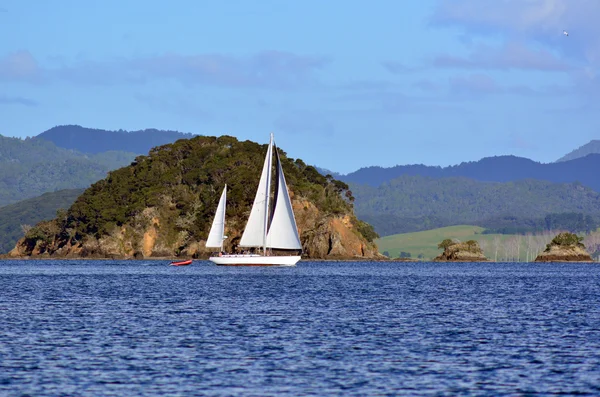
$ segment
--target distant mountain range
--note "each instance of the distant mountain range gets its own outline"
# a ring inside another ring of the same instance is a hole
[[[455,166],[444,167],[419,165],[409,165],[397,166],[389,168],[373,167],[362,168],[352,173],[345,175],[338,175],[337,178],[345,182],[376,187],[402,176],[421,176],[435,178],[464,177],[487,182],[506,182],[533,179],[557,183],[567,183],[578,182],[600,193],[600,155],[596,153],[570,160],[546,164],[515,156],[503,156],[489,157],[473,162],[465,162]]]
[[[588,143],[576,149],[564,156],[557,160],[557,162],[573,160],[582,157],[584,157],[590,154],[596,154],[600,153],[600,140],[593,140]]]
[[[95,154],[110,151],[118,151],[131,152],[137,154],[147,154],[151,148],[174,142],[179,139],[186,139],[193,138],[194,134],[168,130],[148,129],[128,132],[123,130],[114,131],[98,129],[87,128],[77,125],[63,125],[54,127],[36,136],[35,139],[41,139],[53,142],[56,146],[81,152]]]

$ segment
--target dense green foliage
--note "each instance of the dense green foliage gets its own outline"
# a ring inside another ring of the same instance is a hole
[[[565,232],[559,234],[553,238],[551,242],[546,246],[546,249],[549,250],[551,246],[577,246],[581,248],[586,249],[583,243],[584,237],[580,237],[573,233]]]
[[[56,146],[74,150],[85,153],[91,153],[95,154],[110,151],[123,151],[138,154],[147,154],[152,147],[158,146],[174,142],[180,139],[188,139],[195,136],[189,133],[183,133],[176,131],[149,129],[128,132],[123,130],[113,131],[98,129],[87,128],[76,125],[64,125],[54,127],[38,135],[35,139],[41,139],[53,142]]]
[[[456,242],[451,239],[444,239],[443,241],[438,244],[438,249],[445,249],[452,245],[456,244],[458,242]]]
[[[130,164],[135,158],[138,154],[132,152],[118,151],[107,151],[100,153],[89,155],[89,159],[103,166],[108,170],[117,169]]]
[[[504,183],[482,182],[466,178],[437,178],[414,176],[404,176],[376,187],[350,183],[350,187],[356,199],[354,203],[357,216],[373,225],[376,231],[383,236],[468,223],[492,229],[499,229],[503,227],[522,227],[521,232],[543,229],[554,229],[558,226],[580,227],[584,230],[594,229],[600,214],[600,194],[577,183],[562,184],[533,180],[526,180]]]
[[[63,190],[44,194],[38,197],[25,200],[9,205],[0,208],[0,253],[6,253],[15,247],[16,241],[25,234],[26,227],[35,225],[41,221],[53,219],[61,208],[65,209],[69,208],[79,195],[83,193],[84,189],[74,189],[70,190]]]
[[[78,152],[57,147],[53,143],[39,139],[29,138],[25,139],[11,138],[0,136],[0,206],[17,202],[24,199],[38,196],[44,193],[64,189],[83,188],[100,179],[104,178],[110,169],[114,169],[131,162],[133,156],[122,152],[109,153],[93,156],[88,156]]]
[[[487,234],[515,234],[538,233],[547,230],[564,230],[575,233],[578,232],[590,233],[600,227],[600,217],[574,212],[566,213],[551,213],[542,218],[520,218],[513,216],[508,216],[484,220],[477,225],[488,228],[482,233]]]
[[[130,166],[110,172],[107,178],[95,183],[81,195],[65,214],[56,220],[62,239],[76,241],[83,240],[88,234],[98,238],[111,232],[115,226],[135,223],[138,215],[147,208],[166,208],[171,214],[160,222],[172,222],[161,227],[172,230],[175,234],[183,231],[192,239],[198,240],[206,238],[222,188],[227,183],[227,223],[232,227],[244,227],[252,204],[263,164],[266,147],[249,141],[241,142],[231,136],[217,137],[199,137],[152,149],[148,156],[138,156]],[[299,160],[288,159],[283,151],[279,150],[288,186],[296,199],[306,199],[316,206],[322,213],[334,215],[352,214],[352,197],[346,184],[322,175],[314,168]],[[366,237],[372,239],[377,237],[370,226],[351,217],[359,233],[366,232]]]

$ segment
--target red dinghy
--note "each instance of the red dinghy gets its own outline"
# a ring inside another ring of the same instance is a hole
[[[187,260],[172,262],[169,264],[172,266],[183,266],[190,265],[192,263],[192,259]]]

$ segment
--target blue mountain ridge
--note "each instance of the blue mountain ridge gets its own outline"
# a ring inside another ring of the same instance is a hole
[[[147,154],[151,148],[174,142],[179,139],[188,139],[197,135],[168,130],[148,129],[128,132],[123,130],[114,131],[108,130],[87,128],[77,125],[60,125],[52,128],[36,136],[35,139],[41,139],[53,142],[56,146],[77,151],[84,153],[93,154],[110,151],[121,151],[130,152],[138,154]]]
[[[376,187],[389,182],[401,176],[424,176],[436,178],[455,177],[465,177],[484,182],[509,182],[527,179],[533,179],[557,183],[567,183],[578,182],[600,193],[600,154],[593,153],[586,156],[571,160],[552,163],[540,163],[529,159],[511,155],[488,157],[472,162],[464,162],[458,165],[445,167],[421,165],[402,165],[386,168],[376,166],[362,168],[346,175],[338,175],[337,178],[347,183],[361,184]]]

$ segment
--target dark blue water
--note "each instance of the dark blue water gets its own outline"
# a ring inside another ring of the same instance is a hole
[[[4,261],[0,263],[0,394],[42,396],[225,395],[248,396],[281,395],[362,395],[600,395],[600,264],[473,264],[300,262],[296,268],[225,268],[202,262],[179,268],[166,266],[166,262],[120,261]]]

